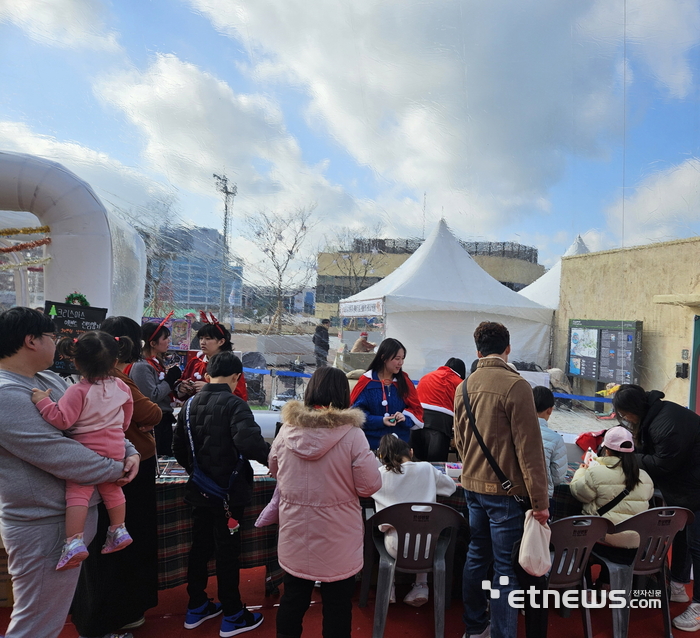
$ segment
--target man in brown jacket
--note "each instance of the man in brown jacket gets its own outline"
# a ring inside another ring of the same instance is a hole
[[[479,360],[477,369],[456,389],[454,427],[456,447],[463,461],[461,482],[466,491],[471,539],[463,576],[464,619],[466,627],[465,637],[484,638],[516,638],[518,610],[508,605],[508,593],[518,586],[512,563],[513,544],[522,538],[524,517],[522,501],[529,497],[535,518],[544,525],[549,517],[548,482],[541,435],[530,384],[506,364],[510,350],[509,331],[501,323],[481,322],[474,334]],[[476,427],[493,458],[511,484],[504,486],[489,462],[473,431],[463,397],[465,383]],[[481,586],[492,562],[495,568],[492,589],[500,590],[499,597],[490,597],[490,593]],[[486,607],[490,599],[491,625]]]

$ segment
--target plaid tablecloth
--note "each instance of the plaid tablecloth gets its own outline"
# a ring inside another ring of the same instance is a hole
[[[191,507],[184,502],[184,490],[187,477],[164,477],[157,479],[157,498],[159,541],[158,555],[159,573],[159,589],[166,589],[178,586],[186,582],[188,555],[191,544]],[[241,568],[266,566],[266,594],[274,592],[283,580],[283,572],[277,561],[277,524],[256,529],[253,524],[265,506],[271,499],[276,483],[275,479],[268,477],[256,477],[254,483],[253,502],[246,507],[240,529],[242,545],[241,560]],[[214,574],[214,561],[210,565],[210,574]]]
[[[581,515],[582,511],[582,503],[572,496],[569,485],[573,477],[574,472],[579,468],[579,462],[574,463],[569,463],[565,480],[565,482],[554,487],[554,493],[550,503],[550,515],[553,520],[557,520],[571,516]]]

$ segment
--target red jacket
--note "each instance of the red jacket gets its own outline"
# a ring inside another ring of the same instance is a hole
[[[204,376],[206,369],[208,360],[195,356],[188,361],[181,378],[182,381],[190,379],[195,380],[205,381]],[[234,394],[247,402],[248,400],[247,389],[244,374],[241,372]]]
[[[419,399],[423,408],[440,412],[454,416],[454,401],[456,388],[461,384],[462,380],[460,376],[453,370],[446,366],[441,366],[436,370],[425,375],[421,378],[418,384],[417,389]]]

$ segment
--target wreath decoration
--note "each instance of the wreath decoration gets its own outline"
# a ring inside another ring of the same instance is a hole
[[[65,304],[79,305],[89,307],[90,305],[88,301],[84,295],[75,291],[67,296],[65,299]]]

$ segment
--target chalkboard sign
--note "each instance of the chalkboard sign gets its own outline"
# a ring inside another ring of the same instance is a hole
[[[64,337],[77,338],[83,333],[99,329],[107,314],[107,308],[88,307],[49,301],[46,301],[44,311],[53,321],[56,325],[56,333],[57,340]],[[51,370],[63,376],[78,374],[72,362],[61,358],[57,353]]]

